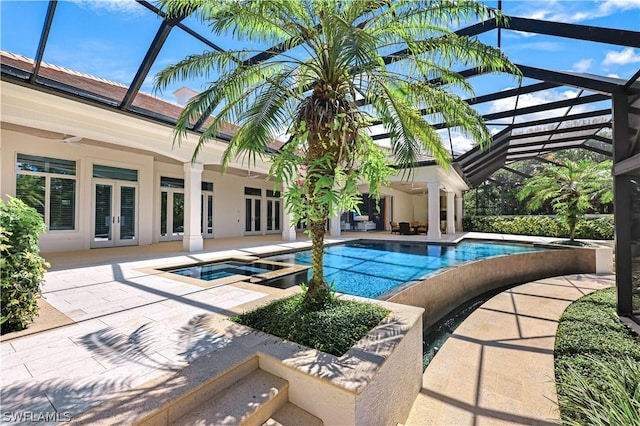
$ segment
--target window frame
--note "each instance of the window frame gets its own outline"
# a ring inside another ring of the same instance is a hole
[[[14,176],[15,180],[14,190],[15,196],[20,199],[18,192],[18,184],[19,176],[34,176],[44,178],[45,182],[44,187],[44,211],[42,216],[48,233],[74,233],[78,232],[79,225],[78,220],[78,197],[79,193],[78,186],[78,160],[68,160],[63,158],[47,157],[35,154],[30,154],[22,152],[17,152],[15,158],[15,172]],[[51,189],[52,179],[64,179],[74,181],[73,196],[73,207],[72,205],[73,223],[71,229],[51,229],[51,203],[52,191]],[[18,168],[18,156],[22,155],[33,157],[49,158],[54,160],[73,161],[75,164],[74,174],[68,174],[56,173],[45,171],[35,171]]]

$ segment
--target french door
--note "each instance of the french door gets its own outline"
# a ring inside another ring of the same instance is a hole
[[[275,233],[281,231],[281,199],[269,199],[269,197],[266,201],[267,205],[267,233]]]
[[[252,234],[261,234],[261,197],[245,197],[245,234],[249,235]]]
[[[203,190],[201,197],[201,204],[202,208],[201,219],[201,231],[204,238],[213,238],[213,198],[214,196],[212,192],[204,192]]]
[[[161,216],[160,241],[182,240],[184,233],[184,190],[175,188],[163,188],[161,192],[161,201],[160,212]]]
[[[137,199],[138,185],[130,182],[125,183],[120,181],[101,180],[94,181],[92,190],[93,194],[92,235],[91,248],[133,245],[138,245],[138,218]]]

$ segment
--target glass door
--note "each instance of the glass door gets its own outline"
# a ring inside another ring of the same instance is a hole
[[[201,231],[204,238],[213,238],[213,194],[209,193],[203,192],[201,196],[201,204],[202,208],[201,217]]]
[[[261,198],[247,197],[245,199],[245,234],[259,234],[261,231]]]
[[[93,192],[92,237],[91,248],[116,246],[137,245],[137,185],[133,184],[114,181],[93,182]]]
[[[184,190],[172,188],[168,189],[161,190],[161,206],[160,208],[161,218],[160,241],[181,240],[184,234]]]
[[[281,200],[277,199],[267,199],[267,233],[276,233],[281,231]]]

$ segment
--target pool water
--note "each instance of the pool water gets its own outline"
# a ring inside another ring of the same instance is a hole
[[[327,282],[333,285],[334,290],[343,293],[370,298],[385,298],[384,294],[397,287],[422,279],[447,267],[474,260],[503,255],[544,250],[533,246],[487,242],[462,242],[454,246],[447,246],[428,244],[393,242],[384,242],[361,240],[325,248],[324,261],[324,271]],[[304,251],[265,258],[268,260],[306,265],[311,265],[311,251]],[[310,269],[307,278],[311,277]]]
[[[235,275],[253,276],[282,268],[281,266],[263,263],[247,263],[228,261],[227,262],[213,263],[196,265],[192,266],[169,269],[165,269],[165,271],[176,274],[208,281],[227,277]]]

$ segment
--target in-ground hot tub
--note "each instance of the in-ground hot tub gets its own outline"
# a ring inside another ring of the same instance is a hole
[[[170,274],[173,278],[206,287],[228,284],[241,281],[270,286],[283,289],[306,282],[307,272],[308,267],[280,262],[266,261],[255,258],[249,259],[234,258],[228,259],[170,266],[155,269]]]
[[[252,262],[228,261],[223,262],[201,263],[202,264],[188,265],[171,268],[162,268],[163,271],[198,279],[210,281],[235,275],[252,276],[282,269],[286,267],[285,265],[280,265],[272,263]]]

